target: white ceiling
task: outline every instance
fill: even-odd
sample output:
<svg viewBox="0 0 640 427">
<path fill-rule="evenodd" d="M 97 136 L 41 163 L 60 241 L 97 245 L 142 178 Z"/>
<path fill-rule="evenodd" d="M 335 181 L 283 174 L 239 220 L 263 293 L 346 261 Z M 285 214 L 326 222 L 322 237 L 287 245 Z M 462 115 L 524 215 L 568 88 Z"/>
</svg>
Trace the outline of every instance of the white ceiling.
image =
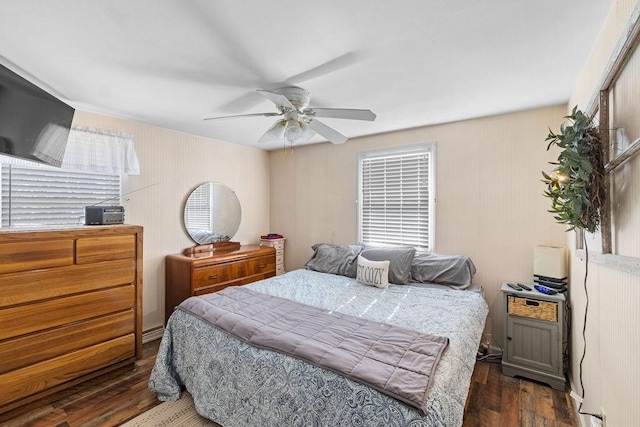
<svg viewBox="0 0 640 427">
<path fill-rule="evenodd" d="M 127 118 L 229 142 L 270 149 L 282 148 L 279 144 L 260 144 L 256 142 L 276 119 L 261 117 L 208 121 L 203 118 L 248 113 L 275 112 L 275 106 L 255 91 L 293 84 L 311 91 L 311 107 L 367 108 L 378 114 L 375 122 L 335 119 L 321 120 L 350 138 L 567 102 L 575 82 L 600 31 L 614 0 L 319 0 L 313 1 L 195 0 L 0 0 L 0 61 L 79 109 Z M 310 143 L 324 141 L 316 136 Z"/>
</svg>

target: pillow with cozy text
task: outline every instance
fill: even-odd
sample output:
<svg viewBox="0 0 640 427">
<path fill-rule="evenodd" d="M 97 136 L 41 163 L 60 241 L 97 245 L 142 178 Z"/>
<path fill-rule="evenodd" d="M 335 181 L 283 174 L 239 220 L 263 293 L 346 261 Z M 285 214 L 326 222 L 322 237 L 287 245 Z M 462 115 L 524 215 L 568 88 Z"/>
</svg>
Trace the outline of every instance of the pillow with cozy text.
<svg viewBox="0 0 640 427">
<path fill-rule="evenodd" d="M 360 283 L 385 289 L 389 287 L 388 275 L 389 277 L 389 266 L 390 262 L 388 260 L 382 261 L 371 261 L 361 256 L 358 256 L 357 271 L 356 280 Z"/>
</svg>

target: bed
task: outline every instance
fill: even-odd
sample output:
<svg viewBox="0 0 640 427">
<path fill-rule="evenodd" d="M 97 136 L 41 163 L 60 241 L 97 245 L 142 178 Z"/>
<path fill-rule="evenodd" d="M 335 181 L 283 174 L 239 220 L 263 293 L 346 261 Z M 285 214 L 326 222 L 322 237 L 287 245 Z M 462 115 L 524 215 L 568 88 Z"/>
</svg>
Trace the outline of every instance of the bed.
<svg viewBox="0 0 640 427">
<path fill-rule="evenodd" d="M 192 396 L 198 413 L 226 427 L 243 426 L 461 426 L 472 372 L 488 309 L 481 293 L 468 286 L 463 290 L 440 285 L 419 284 L 391 285 L 383 289 L 359 283 L 356 279 L 343 275 L 300 269 L 269 279 L 245 285 L 247 289 L 328 310 L 448 338 L 448 345 L 435 369 L 429 389 L 420 411 L 359 382 L 330 370 L 278 352 L 252 346 L 182 309 L 175 310 L 168 321 L 148 386 L 162 400 L 177 400 L 185 388 Z"/>
</svg>

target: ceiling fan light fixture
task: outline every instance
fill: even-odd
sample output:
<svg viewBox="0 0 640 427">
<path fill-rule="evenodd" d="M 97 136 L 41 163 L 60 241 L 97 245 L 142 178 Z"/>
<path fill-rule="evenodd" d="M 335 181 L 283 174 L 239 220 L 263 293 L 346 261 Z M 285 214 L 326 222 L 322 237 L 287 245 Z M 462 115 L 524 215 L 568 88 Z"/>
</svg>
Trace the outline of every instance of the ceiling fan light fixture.
<svg viewBox="0 0 640 427">
<path fill-rule="evenodd" d="M 299 137 L 301 136 L 302 132 L 299 122 L 296 120 L 291 119 L 286 121 L 286 126 L 284 135 L 286 140 L 292 143 L 297 142 Z"/>
<path fill-rule="evenodd" d="M 286 121 L 286 128 L 284 134 L 285 142 L 291 144 L 308 141 L 312 137 L 314 133 L 304 122 L 296 119 L 290 119 Z"/>
<path fill-rule="evenodd" d="M 299 121 L 302 132 L 298 139 L 298 141 L 302 143 L 307 141 L 312 138 L 315 134 L 315 133 L 308 125 L 308 124 L 303 121 Z"/>
<path fill-rule="evenodd" d="M 309 108 L 310 95 L 308 91 L 302 88 L 294 86 L 285 86 L 272 91 L 260 89 L 256 90 L 259 94 L 274 103 L 278 111 L 277 113 L 255 113 L 209 118 L 205 120 L 254 116 L 283 116 L 266 131 L 258 141 L 259 143 L 272 142 L 280 142 L 291 146 L 296 143 L 303 143 L 308 141 L 316 134 L 334 144 L 341 144 L 347 141 L 347 137 L 331 127 L 316 119 L 318 117 L 372 121 L 377 117 L 371 110 L 336 108 Z"/>
<path fill-rule="evenodd" d="M 287 124 L 287 120 L 279 120 L 273 124 L 258 141 L 259 143 L 274 141 L 282 141 L 284 138 Z"/>
</svg>

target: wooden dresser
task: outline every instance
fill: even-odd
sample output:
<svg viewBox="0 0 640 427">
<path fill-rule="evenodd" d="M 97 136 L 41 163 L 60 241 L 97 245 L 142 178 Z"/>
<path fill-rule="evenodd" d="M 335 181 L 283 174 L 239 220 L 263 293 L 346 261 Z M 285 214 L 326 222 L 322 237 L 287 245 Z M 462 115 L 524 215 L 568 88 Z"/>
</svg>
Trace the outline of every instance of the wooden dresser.
<svg viewBox="0 0 640 427">
<path fill-rule="evenodd" d="M 125 225 L 109 226 L 89 226 L 48 230 L 18 230 L 0 231 L 0 385 L 0 415 L 33 401 L 54 394 L 59 397 L 61 391 L 88 379 L 116 370 L 133 369 L 135 360 L 142 355 L 142 227 Z"/>
<path fill-rule="evenodd" d="M 166 257 L 165 272 L 165 321 L 169 319 L 175 307 L 189 297 L 218 291 L 230 286 L 242 285 L 275 276 L 276 270 L 275 249 L 271 247 L 265 247 L 254 245 L 241 245 L 213 250 L 209 252 L 199 252 L 186 255 L 182 254 L 170 255 Z"/>
</svg>

